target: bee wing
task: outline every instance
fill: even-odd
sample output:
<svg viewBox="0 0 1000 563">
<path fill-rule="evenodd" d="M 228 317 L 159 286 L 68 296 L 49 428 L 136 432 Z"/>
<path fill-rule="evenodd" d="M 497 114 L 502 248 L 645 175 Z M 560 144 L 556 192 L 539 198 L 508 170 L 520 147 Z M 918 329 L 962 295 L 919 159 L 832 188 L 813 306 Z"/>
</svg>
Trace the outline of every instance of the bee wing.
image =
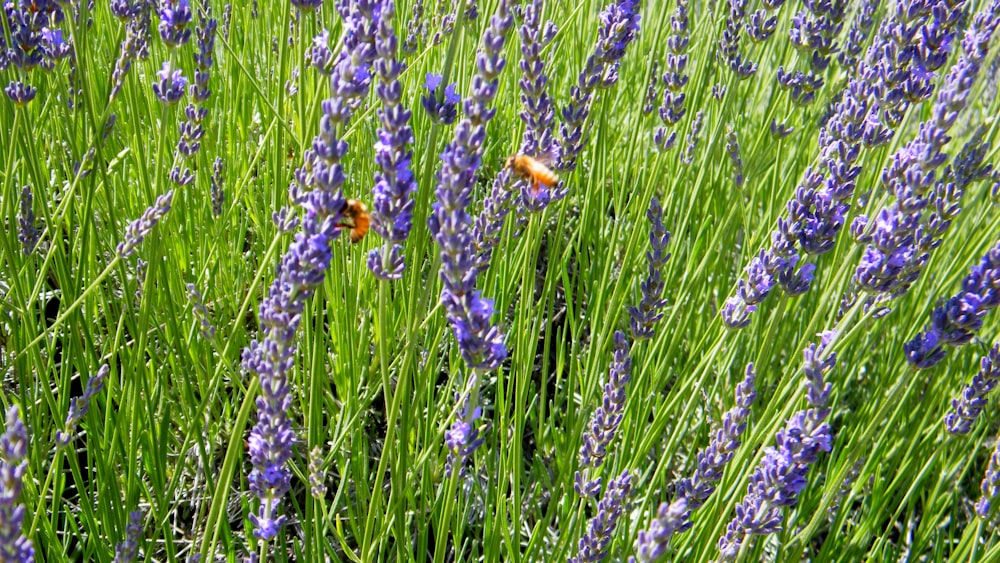
<svg viewBox="0 0 1000 563">
<path fill-rule="evenodd" d="M 558 147 L 553 143 L 548 150 L 541 152 L 533 157 L 537 161 L 547 167 L 553 167 L 558 159 Z"/>
</svg>

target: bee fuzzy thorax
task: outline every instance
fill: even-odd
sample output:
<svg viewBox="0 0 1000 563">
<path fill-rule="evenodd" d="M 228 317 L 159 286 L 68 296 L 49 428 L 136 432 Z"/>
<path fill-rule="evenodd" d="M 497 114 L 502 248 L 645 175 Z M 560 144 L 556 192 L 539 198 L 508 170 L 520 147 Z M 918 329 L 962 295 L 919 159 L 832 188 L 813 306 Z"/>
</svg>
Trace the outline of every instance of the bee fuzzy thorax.
<svg viewBox="0 0 1000 563">
<path fill-rule="evenodd" d="M 361 201 L 353 199 L 348 199 L 343 210 L 341 219 L 338 221 L 337 226 L 342 229 L 349 229 L 349 237 L 352 243 L 359 243 L 367 233 L 370 225 L 370 219 L 366 205 Z"/>
<path fill-rule="evenodd" d="M 537 193 L 543 185 L 548 188 L 556 186 L 559 182 L 558 176 L 552 171 L 544 161 L 546 159 L 539 157 L 538 159 L 524 154 L 517 154 L 509 157 L 504 165 L 514 173 L 531 182 L 533 192 Z"/>
</svg>

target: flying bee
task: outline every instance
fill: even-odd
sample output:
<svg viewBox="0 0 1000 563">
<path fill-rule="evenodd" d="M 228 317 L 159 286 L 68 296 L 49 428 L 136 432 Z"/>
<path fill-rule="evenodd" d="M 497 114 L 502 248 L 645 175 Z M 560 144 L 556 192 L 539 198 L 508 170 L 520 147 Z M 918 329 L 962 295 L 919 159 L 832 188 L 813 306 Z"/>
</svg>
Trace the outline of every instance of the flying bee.
<svg viewBox="0 0 1000 563">
<path fill-rule="evenodd" d="M 367 208 L 363 202 L 353 199 L 347 199 L 341 219 L 337 222 L 337 227 L 343 229 L 349 229 L 349 236 L 352 243 L 359 243 L 369 230 L 370 223 L 370 219 Z"/>
<path fill-rule="evenodd" d="M 538 193 L 543 185 L 547 188 L 552 188 L 559 183 L 558 177 L 549 167 L 552 161 L 551 154 L 547 153 L 534 157 L 523 154 L 516 154 L 507 158 L 505 166 L 514 173 L 531 182 L 531 190 L 533 195 Z"/>
</svg>

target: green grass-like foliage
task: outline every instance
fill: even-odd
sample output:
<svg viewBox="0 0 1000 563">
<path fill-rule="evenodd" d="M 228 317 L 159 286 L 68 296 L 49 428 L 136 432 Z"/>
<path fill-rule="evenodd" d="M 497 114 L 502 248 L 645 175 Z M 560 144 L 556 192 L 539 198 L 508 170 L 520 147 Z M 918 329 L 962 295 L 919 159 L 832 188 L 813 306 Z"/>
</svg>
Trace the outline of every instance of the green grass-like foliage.
<svg viewBox="0 0 1000 563">
<path fill-rule="evenodd" d="M 153 28 L 149 59 L 134 61 L 119 95 L 109 103 L 111 77 L 126 29 L 103 2 L 60 25 L 74 46 L 74 109 L 67 108 L 69 60 L 48 71 L 0 70 L 3 85 L 19 77 L 39 89 L 34 101 L 22 108 L 0 100 L 0 208 L 6 228 L 0 240 L 0 366 L 3 407 L 19 404 L 30 436 L 21 502 L 27 507 L 23 528 L 40 561 L 111 561 L 134 509 L 145 511 L 138 548 L 147 560 L 235 560 L 255 551 L 277 561 L 557 561 L 573 556 L 597 502 L 581 500 L 573 489 L 581 439 L 608 377 L 615 330 L 624 329 L 646 273 L 649 203 L 655 195 L 663 205 L 671 256 L 662 273 L 669 303 L 652 339 L 634 344 L 623 421 L 598 474 L 605 482 L 629 469 L 634 489 L 610 544 L 610 560 L 625 559 L 678 478 L 690 475 L 751 361 L 757 366 L 757 397 L 744 438 L 710 500 L 691 516 L 694 527 L 671 540 L 672 560 L 704 561 L 718 557 L 718 543 L 762 453 L 791 412 L 805 408 L 801 352 L 820 330 L 839 329 L 830 403 L 834 446 L 813 465 L 798 503 L 785 509 L 782 532 L 748 543 L 741 561 L 995 560 L 1000 554 L 995 528 L 971 512 L 1000 422 L 992 405 L 965 437 L 946 434 L 942 418 L 993 340 L 998 323 L 990 316 L 975 343 L 952 351 L 933 369 L 917 372 L 906 363 L 902 345 L 921 330 L 938 300 L 954 293 L 971 265 L 997 242 L 1000 222 L 987 180 L 969 186 L 960 214 L 917 283 L 880 319 L 857 311 L 837 321 L 839 303 L 863 250 L 844 228 L 833 251 L 818 257 L 814 288 L 800 297 L 769 296 L 746 329 L 727 331 L 718 314 L 752 256 L 770 243 L 770 234 L 807 167 L 817 165 L 818 121 L 849 75 L 835 60 L 813 105 L 797 107 L 776 84 L 777 68 L 808 64 L 787 39 L 797 2 L 781 8 L 775 37 L 757 45 L 742 37 L 741 50 L 760 66 L 755 76 L 740 82 L 717 55 L 727 4 L 692 2 L 686 114 L 677 127 L 678 147 L 658 153 L 652 139 L 658 116 L 641 112 L 653 61 L 663 61 L 673 2 L 644 2 L 640 33 L 622 61 L 618 84 L 596 95 L 589 138 L 576 170 L 562 178 L 570 194 L 536 215 L 513 209 L 479 287 L 495 304 L 510 358 L 481 384 L 485 443 L 467 460 L 464 474 L 446 477 L 444 434 L 455 418 L 466 369 L 440 304 L 439 255 L 426 226 L 439 156 L 453 128 L 433 125 L 419 103 L 426 73 L 448 70 L 460 93 L 469 93 L 477 46 L 498 0 L 480 1 L 478 19 L 460 21 L 437 45 L 431 39 L 445 14 L 464 11 L 444 2 L 425 2 L 426 33 L 401 76 L 404 104 L 413 110 L 416 222 L 406 246 L 407 271 L 399 282 L 378 281 L 365 266 L 366 252 L 382 243 L 374 233 L 356 245 L 337 239 L 325 284 L 307 303 L 298 332 L 290 415 L 299 438 L 292 460 L 292 489 L 281 506 L 289 521 L 268 545 L 254 539 L 248 517 L 257 510 L 245 441 L 256 418 L 257 378 L 240 370 L 240 351 L 259 335 L 257 308 L 292 237 L 276 228 L 271 214 L 289 204 L 287 186 L 319 126 L 320 104 L 330 85 L 303 62 L 312 38 L 324 28 L 340 38 L 342 24 L 330 1 L 317 13 L 297 15 L 288 2 L 235 2 L 225 31 L 222 2 L 210 2 L 219 26 L 202 150 L 186 163 L 196 178 L 180 188 L 169 181 L 184 103 L 166 108 L 150 87 L 166 59 L 192 77 L 194 43 L 169 51 Z M 548 0 L 544 13 L 560 30 L 543 55 L 557 117 L 594 46 L 602 2 Z M 517 31 L 506 39 L 506 58 L 471 210 L 478 214 L 493 178 L 521 142 Z M 930 102 L 910 108 L 890 145 L 862 151 L 857 191 L 849 216 L 877 211 L 892 198 L 878 181 L 881 170 L 930 115 Z M 350 124 L 344 194 L 371 203 L 378 101 L 373 91 Z M 986 143 L 997 145 L 997 38 L 945 151 L 952 157 L 981 125 Z M 56 450 L 53 437 L 88 380 L 105 362 L 112 368 L 69 448 Z M 115 250 L 130 222 L 172 188 L 173 207 L 129 259 L 119 259 Z M 30 184 L 41 243 L 27 256 L 17 239 L 21 189 Z M 211 214 L 210 184 L 215 157 L 223 159 L 225 202 L 221 217 Z M 725 140 L 728 126 L 737 133 L 745 182 L 736 188 Z M 705 119 L 692 164 L 681 163 L 685 136 L 699 110 Z M 310 495 L 310 452 L 318 447 L 327 493 Z M 206 339 L 186 285 L 200 290 L 215 333 Z M 405 38 L 414 2 L 399 2 L 393 26 Z M 770 135 L 772 119 L 796 127 L 784 140 Z M 959 54 L 960 36 L 934 83 L 937 87 Z M 842 42 L 861 2 L 848 4 Z M 710 93 L 716 83 L 728 87 L 722 101 Z M 971 14 L 987 3 L 975 0 L 964 8 Z M 891 7 L 882 2 L 874 29 Z"/>
</svg>

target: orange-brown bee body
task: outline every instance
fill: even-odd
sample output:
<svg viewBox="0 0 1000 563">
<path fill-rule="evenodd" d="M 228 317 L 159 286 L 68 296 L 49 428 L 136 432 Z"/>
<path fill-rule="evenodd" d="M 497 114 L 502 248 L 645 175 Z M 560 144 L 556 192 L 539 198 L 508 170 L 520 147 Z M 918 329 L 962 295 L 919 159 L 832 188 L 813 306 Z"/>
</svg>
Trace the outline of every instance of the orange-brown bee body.
<svg viewBox="0 0 1000 563">
<path fill-rule="evenodd" d="M 349 229 L 349 237 L 352 243 L 359 243 L 367 233 L 370 226 L 370 219 L 367 208 L 363 202 L 353 199 L 348 199 L 344 208 L 342 216 L 338 224 L 339 228 Z"/>
<path fill-rule="evenodd" d="M 524 154 L 517 154 L 509 157 L 506 161 L 506 167 L 516 174 L 528 180 L 532 183 L 532 192 L 536 193 L 540 190 L 542 185 L 548 188 L 556 186 L 559 182 L 558 176 L 541 160 Z"/>
</svg>

